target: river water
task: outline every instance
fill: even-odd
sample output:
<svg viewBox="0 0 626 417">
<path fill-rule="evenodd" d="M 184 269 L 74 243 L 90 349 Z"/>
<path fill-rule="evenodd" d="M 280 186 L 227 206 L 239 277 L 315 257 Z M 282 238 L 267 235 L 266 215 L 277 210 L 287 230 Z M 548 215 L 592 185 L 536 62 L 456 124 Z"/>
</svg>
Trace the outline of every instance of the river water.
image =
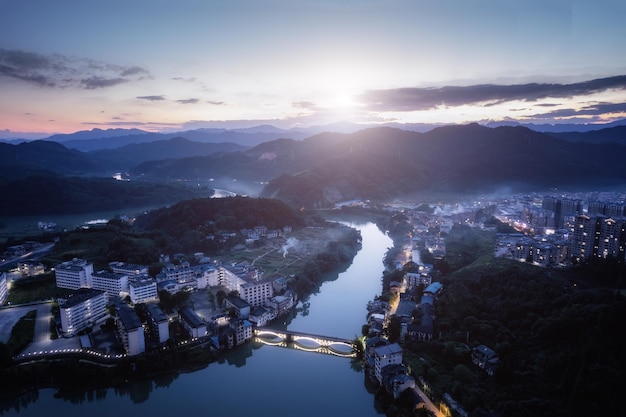
<svg viewBox="0 0 626 417">
<path fill-rule="evenodd" d="M 250 342 L 221 356 L 218 362 L 212 363 L 202 370 L 134 383 L 128 385 L 64 399 L 56 389 L 42 389 L 22 401 L 20 406 L 0 413 L 22 417 L 48 415 L 106 417 L 113 415 L 150 417 L 195 415 L 217 417 L 232 417 L 257 415 L 313 417 L 357 415 L 361 417 L 378 416 L 385 414 L 376 407 L 373 394 L 366 389 L 364 372 L 353 359 Z M 381 292 L 382 260 L 387 249 L 392 246 L 392 240 L 371 223 L 350 225 L 360 230 L 362 235 L 362 247 L 346 271 L 338 274 L 336 279 L 323 283 L 319 292 L 300 304 L 296 314 L 286 325 L 289 330 L 350 339 L 361 334 L 361 327 L 366 321 L 366 303 Z"/>
</svg>

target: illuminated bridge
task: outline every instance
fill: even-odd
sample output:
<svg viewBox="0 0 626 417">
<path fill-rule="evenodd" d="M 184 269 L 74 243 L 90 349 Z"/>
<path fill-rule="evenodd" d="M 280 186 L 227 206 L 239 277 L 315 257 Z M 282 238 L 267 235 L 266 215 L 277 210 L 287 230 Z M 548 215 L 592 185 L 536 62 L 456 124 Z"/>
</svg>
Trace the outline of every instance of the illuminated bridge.
<svg viewBox="0 0 626 417">
<path fill-rule="evenodd" d="M 286 347 L 313 352 L 329 354 L 344 357 L 352 357 L 356 356 L 353 341 L 346 339 L 292 331 L 271 329 L 270 328 L 256 327 L 254 331 L 256 341 L 266 344 L 276 346 Z"/>
</svg>

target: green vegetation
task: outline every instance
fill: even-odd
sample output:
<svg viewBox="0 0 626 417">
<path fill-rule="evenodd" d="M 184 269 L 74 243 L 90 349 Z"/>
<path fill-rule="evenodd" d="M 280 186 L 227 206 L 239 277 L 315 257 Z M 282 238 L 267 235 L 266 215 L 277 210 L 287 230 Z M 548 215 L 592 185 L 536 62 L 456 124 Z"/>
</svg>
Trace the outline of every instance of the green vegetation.
<svg viewBox="0 0 626 417">
<path fill-rule="evenodd" d="M 36 310 L 32 310 L 19 319 L 12 329 L 10 337 L 6 344 L 7 348 L 7 353 L 12 357 L 18 354 L 26 348 L 33 340 L 34 331 L 37 312 Z"/>
<path fill-rule="evenodd" d="M 44 274 L 20 279 L 12 282 L 7 301 L 14 305 L 37 301 L 47 300 L 64 296 L 71 292 L 67 289 L 57 288 L 53 272 Z"/>
<path fill-rule="evenodd" d="M 0 193 L 12 198 L 0 200 L 0 216 L 13 216 L 84 213 L 108 210 L 116 210 L 131 207 L 143 207 L 151 205 L 167 204 L 187 198 L 210 194 L 211 190 L 186 187 L 178 184 L 118 181 L 111 178 L 89 178 L 48 175 L 46 176 L 32 176 L 11 181 L 5 184 L 0 184 Z M 45 204 L 40 203 L 45 200 Z"/>
<path fill-rule="evenodd" d="M 620 328 L 626 317 L 626 300 L 613 289 L 606 288 L 594 278 L 594 265 L 587 265 L 583 281 L 580 270 L 545 269 L 504 259 L 493 259 L 493 233 L 455 225 L 448 239 L 446 263 L 449 273 L 440 277 L 445 289 L 436 302 L 435 335 L 441 336 L 430 342 L 409 343 L 405 356 L 416 376 L 421 375 L 426 379 L 434 399 L 439 400 L 446 391 L 475 416 L 500 415 L 523 416 L 546 415 L 619 415 L 623 410 L 617 391 L 626 380 L 626 358 L 621 347 L 626 346 L 626 335 Z M 499 354 L 500 362 L 492 378 L 470 361 L 470 348 L 480 344 L 488 345 Z"/>
</svg>

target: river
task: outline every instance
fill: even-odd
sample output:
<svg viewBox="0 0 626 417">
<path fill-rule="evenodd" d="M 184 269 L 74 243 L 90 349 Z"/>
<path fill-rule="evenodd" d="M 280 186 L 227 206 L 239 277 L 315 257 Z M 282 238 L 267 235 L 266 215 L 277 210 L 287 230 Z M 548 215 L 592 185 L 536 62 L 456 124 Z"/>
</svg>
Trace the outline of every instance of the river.
<svg viewBox="0 0 626 417">
<path fill-rule="evenodd" d="M 191 415 L 226 417 L 259 415 L 312 417 L 337 415 L 379 416 L 385 414 L 376 407 L 373 393 L 366 389 L 364 371 L 352 359 L 250 342 L 221 356 L 218 362 L 212 363 L 202 370 L 151 380 L 130 383 L 126 386 L 68 397 L 60 394 L 57 389 L 42 389 L 22 399 L 19 406 L 3 411 L 2 415 L 26 417 L 48 415 L 108 417 L 114 414 L 148 417 Z M 392 240 L 371 223 L 350 225 L 362 231 L 362 247 L 346 271 L 338 274 L 337 278 L 324 283 L 317 294 L 311 295 L 305 304 L 300 303 L 298 311 L 288 324 L 290 330 L 351 339 L 360 334 L 366 319 L 366 303 L 381 292 L 382 260 L 387 249 L 392 246 Z"/>
</svg>

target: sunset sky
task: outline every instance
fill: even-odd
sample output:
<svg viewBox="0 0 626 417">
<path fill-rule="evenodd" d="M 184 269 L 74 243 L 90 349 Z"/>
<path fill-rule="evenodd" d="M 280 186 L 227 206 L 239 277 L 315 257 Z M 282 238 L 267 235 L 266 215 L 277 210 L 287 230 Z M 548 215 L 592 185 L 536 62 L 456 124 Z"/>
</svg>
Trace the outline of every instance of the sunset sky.
<svg viewBox="0 0 626 417">
<path fill-rule="evenodd" d="M 4 136 L 22 133 L 65 133 L 96 128 L 138 128 L 151 131 L 191 129 L 201 127 L 241 127 L 267 123 L 283 128 L 325 124 L 343 120 L 358 123 L 459 123 L 508 119 L 538 123 L 579 122 L 607 122 L 626 117 L 626 8 L 624 0 L 404 0 L 250 0 L 211 1 L 207 0 L 0 0 L 0 129 Z"/>
</svg>

